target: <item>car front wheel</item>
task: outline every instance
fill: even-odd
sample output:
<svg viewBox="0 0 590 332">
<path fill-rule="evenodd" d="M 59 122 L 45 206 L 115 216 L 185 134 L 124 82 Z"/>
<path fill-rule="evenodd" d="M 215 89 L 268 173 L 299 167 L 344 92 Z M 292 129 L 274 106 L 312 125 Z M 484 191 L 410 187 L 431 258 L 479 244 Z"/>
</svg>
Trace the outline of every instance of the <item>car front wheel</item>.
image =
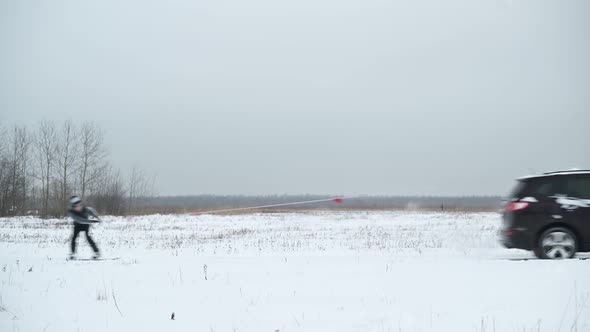
<svg viewBox="0 0 590 332">
<path fill-rule="evenodd" d="M 568 259 L 573 257 L 576 252 L 577 244 L 575 235 L 569 230 L 565 228 L 558 227 L 549 229 L 542 234 L 539 239 L 538 247 L 535 251 L 536 256 L 542 259 Z"/>
</svg>

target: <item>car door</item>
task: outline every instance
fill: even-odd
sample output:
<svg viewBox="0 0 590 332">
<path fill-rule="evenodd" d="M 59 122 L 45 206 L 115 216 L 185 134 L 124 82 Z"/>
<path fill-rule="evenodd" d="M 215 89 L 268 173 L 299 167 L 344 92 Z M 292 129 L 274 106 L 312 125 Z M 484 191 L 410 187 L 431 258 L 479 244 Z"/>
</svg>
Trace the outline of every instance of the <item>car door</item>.
<svg viewBox="0 0 590 332">
<path fill-rule="evenodd" d="M 567 179 L 563 176 L 550 176 L 539 181 L 539 183 L 531 194 L 535 199 L 539 201 L 539 204 L 536 204 L 539 215 L 536 220 L 543 220 L 543 227 L 548 224 L 552 224 L 557 221 L 564 222 L 568 222 L 569 215 L 565 213 L 561 205 L 556 202 L 562 200 L 561 197 L 567 197 Z"/>
<path fill-rule="evenodd" d="M 567 200 L 561 200 L 562 207 L 565 211 L 563 213 L 568 215 L 568 220 L 576 229 L 582 238 L 581 247 L 582 250 L 590 250 L 590 175 L 582 175 L 572 176 L 568 177 L 567 192 Z"/>
</svg>

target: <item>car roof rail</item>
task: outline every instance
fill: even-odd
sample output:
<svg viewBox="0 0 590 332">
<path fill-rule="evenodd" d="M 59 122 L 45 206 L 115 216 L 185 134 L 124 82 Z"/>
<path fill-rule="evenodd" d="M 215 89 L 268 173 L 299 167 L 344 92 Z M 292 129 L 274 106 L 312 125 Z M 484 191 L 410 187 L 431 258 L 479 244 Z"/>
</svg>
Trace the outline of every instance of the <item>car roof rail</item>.
<svg viewBox="0 0 590 332">
<path fill-rule="evenodd" d="M 544 175 L 558 174 L 577 173 L 590 173 L 590 170 L 574 169 L 570 169 L 572 170 L 565 170 L 546 172 L 542 174 Z"/>
<path fill-rule="evenodd" d="M 585 175 L 590 174 L 590 170 L 563 170 L 561 171 L 557 171 L 547 172 L 540 174 L 523 176 L 516 179 L 518 180 L 523 180 L 539 178 L 558 175 L 568 175 L 583 174 Z"/>
</svg>

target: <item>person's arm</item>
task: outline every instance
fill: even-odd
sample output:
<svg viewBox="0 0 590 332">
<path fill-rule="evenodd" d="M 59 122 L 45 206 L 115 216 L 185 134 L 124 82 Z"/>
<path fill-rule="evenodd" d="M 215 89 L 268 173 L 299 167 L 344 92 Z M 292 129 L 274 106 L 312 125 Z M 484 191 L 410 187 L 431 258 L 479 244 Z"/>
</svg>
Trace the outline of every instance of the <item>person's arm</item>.
<svg viewBox="0 0 590 332">
<path fill-rule="evenodd" d="M 90 207 L 86 207 L 87 211 L 87 213 L 97 219 L 98 223 L 99 222 L 101 221 L 97 214 L 96 210 L 94 208 Z"/>
<path fill-rule="evenodd" d="M 74 223 L 81 224 L 91 224 L 97 222 L 97 221 L 90 220 L 83 217 L 77 214 L 70 211 L 69 214 L 69 216 L 73 219 Z"/>
</svg>

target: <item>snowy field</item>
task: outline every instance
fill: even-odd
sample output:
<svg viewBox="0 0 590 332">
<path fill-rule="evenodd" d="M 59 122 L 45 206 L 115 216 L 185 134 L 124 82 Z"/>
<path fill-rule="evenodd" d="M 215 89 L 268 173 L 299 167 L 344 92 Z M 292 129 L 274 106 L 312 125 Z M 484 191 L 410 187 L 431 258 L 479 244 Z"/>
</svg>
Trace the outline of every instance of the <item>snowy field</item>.
<svg viewBox="0 0 590 332">
<path fill-rule="evenodd" d="M 501 217 L 493 213 L 341 212 L 314 212 L 240 215 L 232 216 L 177 216 L 159 215 L 127 218 L 105 217 L 103 223 L 92 228 L 92 233 L 105 258 L 119 258 L 105 261 L 66 261 L 71 226 L 64 220 L 41 220 L 33 218 L 0 218 L 0 331 L 250 331 L 255 332 L 324 331 L 516 331 L 590 331 L 590 260 L 541 261 L 524 251 L 502 249 L 496 240 Z M 90 257 L 91 253 L 83 235 L 79 240 L 79 257 Z"/>
</svg>

